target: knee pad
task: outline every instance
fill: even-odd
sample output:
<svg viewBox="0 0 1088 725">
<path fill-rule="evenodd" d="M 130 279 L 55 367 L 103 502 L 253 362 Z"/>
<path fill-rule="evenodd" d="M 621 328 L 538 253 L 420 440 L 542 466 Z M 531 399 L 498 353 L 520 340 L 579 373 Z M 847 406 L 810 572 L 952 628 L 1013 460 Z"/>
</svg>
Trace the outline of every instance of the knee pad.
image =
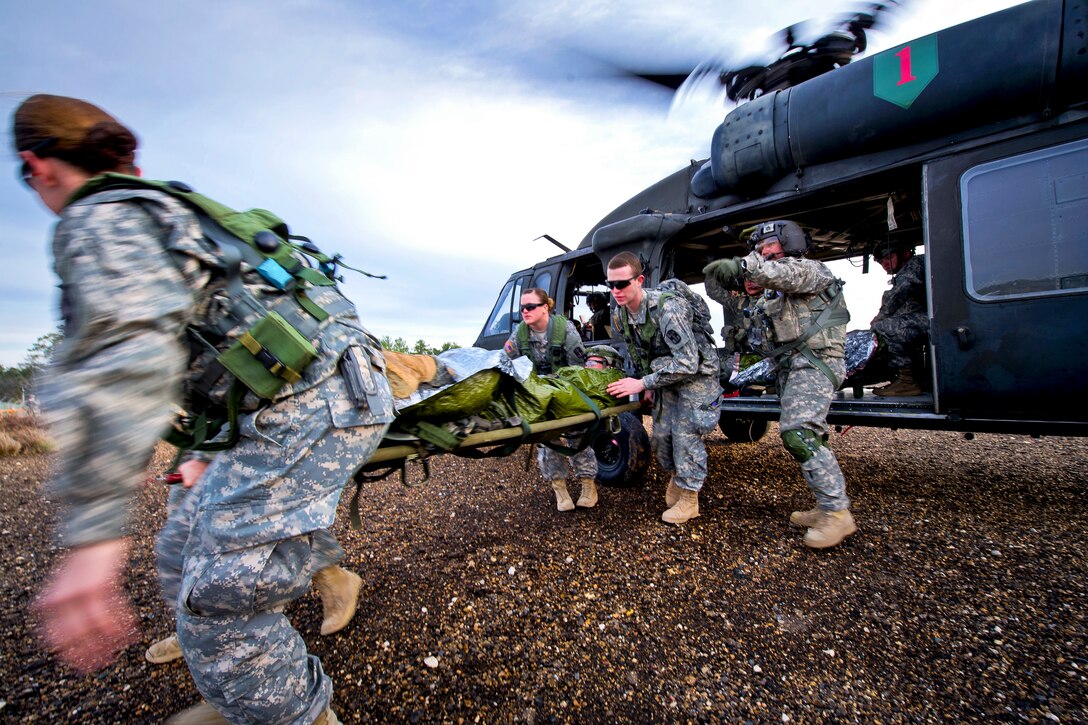
<svg viewBox="0 0 1088 725">
<path fill-rule="evenodd" d="M 825 442 L 810 430 L 802 429 L 800 430 L 791 430 L 781 433 L 783 444 L 787 451 L 799 462 L 804 463 L 811 459 Z"/>
</svg>

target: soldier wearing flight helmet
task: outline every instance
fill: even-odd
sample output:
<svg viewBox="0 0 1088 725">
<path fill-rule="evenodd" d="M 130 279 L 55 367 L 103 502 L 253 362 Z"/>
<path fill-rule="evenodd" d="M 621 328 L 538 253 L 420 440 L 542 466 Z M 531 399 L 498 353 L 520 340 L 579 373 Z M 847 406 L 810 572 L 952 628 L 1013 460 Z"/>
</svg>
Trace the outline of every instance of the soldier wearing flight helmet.
<svg viewBox="0 0 1088 725">
<path fill-rule="evenodd" d="M 807 528 L 803 543 L 813 548 L 832 547 L 856 531 L 841 469 L 828 443 L 827 415 L 832 395 L 842 383 L 845 374 L 844 355 L 846 324 L 850 320 L 839 281 L 822 262 L 805 258 L 812 239 L 794 221 L 778 220 L 757 224 L 747 241 L 752 251 L 745 257 L 719 260 L 706 265 L 703 273 L 724 285 L 750 280 L 770 291 L 764 301 L 764 311 L 771 324 L 774 347 L 768 355 L 777 361 L 781 408 L 780 433 L 785 447 L 801 465 L 802 475 L 816 497 L 817 505 L 810 510 L 791 513 L 790 524 Z"/>
<path fill-rule="evenodd" d="M 884 292 L 879 310 L 871 323 L 871 328 L 879 337 L 887 349 L 889 366 L 896 376 L 890 385 L 874 390 L 877 396 L 910 396 L 922 394 L 922 388 L 915 379 L 911 365 L 911 355 L 926 343 L 929 328 L 926 297 L 926 284 L 924 255 L 914 255 L 912 242 L 886 240 L 875 246 L 872 256 L 891 277 L 891 288 Z"/>
</svg>

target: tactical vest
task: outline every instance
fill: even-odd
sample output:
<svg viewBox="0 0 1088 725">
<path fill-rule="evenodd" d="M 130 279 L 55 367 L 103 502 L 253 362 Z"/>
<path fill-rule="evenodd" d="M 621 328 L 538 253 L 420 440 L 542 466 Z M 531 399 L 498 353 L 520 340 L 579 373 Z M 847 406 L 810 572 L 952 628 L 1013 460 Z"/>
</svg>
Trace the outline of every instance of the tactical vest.
<svg viewBox="0 0 1088 725">
<path fill-rule="evenodd" d="M 520 354 L 533 360 L 538 374 L 549 374 L 558 369 L 567 365 L 567 358 L 565 346 L 568 319 L 558 314 L 552 314 L 549 319 L 548 336 L 548 353 L 543 362 L 538 362 L 533 356 L 529 338 L 529 328 L 523 320 L 516 329 L 516 338 Z"/>
<path fill-rule="evenodd" d="M 842 383 L 814 351 L 823 351 L 835 344 L 830 333 L 831 328 L 846 325 L 851 318 L 842 292 L 842 281 L 837 279 L 822 291 L 803 299 L 793 295 L 778 297 L 783 305 L 789 304 L 796 313 L 789 315 L 789 321 L 769 313 L 777 339 L 783 343 L 766 354 L 781 365 L 795 352 L 803 355 L 837 387 Z"/>
<path fill-rule="evenodd" d="M 223 450 L 237 443 L 237 415 L 243 411 L 253 411 L 290 392 L 284 388 L 301 383 L 305 371 L 319 358 L 318 339 L 330 320 L 342 315 L 355 319 L 355 307 L 337 288 L 337 267 L 343 265 L 338 254 L 331 257 L 322 253 L 308 238 L 291 235 L 284 221 L 262 208 L 239 213 L 197 193 L 181 182 L 167 182 L 109 173 L 93 178 L 72 197 L 70 203 L 97 193 L 116 190 L 156 190 L 180 201 L 196 216 L 202 231 L 200 262 L 212 272 L 210 281 L 198 294 L 195 317 L 187 330 L 190 349 L 185 394 L 186 414 L 176 422 L 166 440 L 180 448 L 196 450 Z M 224 440 L 208 443 L 227 424 L 230 430 Z M 166 251 L 176 251 L 169 240 L 163 240 Z"/>
<path fill-rule="evenodd" d="M 741 308 L 741 319 L 736 337 L 744 352 L 758 353 L 761 357 L 765 356 L 766 352 L 774 347 L 771 332 L 774 327 L 764 311 L 762 296 L 752 298 L 746 295 Z"/>
</svg>

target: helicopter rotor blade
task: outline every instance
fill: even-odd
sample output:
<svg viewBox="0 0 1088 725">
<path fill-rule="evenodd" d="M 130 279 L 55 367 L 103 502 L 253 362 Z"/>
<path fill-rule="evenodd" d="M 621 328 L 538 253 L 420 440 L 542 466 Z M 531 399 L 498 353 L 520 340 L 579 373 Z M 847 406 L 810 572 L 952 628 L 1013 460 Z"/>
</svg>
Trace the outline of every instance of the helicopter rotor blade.
<svg viewBox="0 0 1088 725">
<path fill-rule="evenodd" d="M 856 7 L 856 11 L 840 13 L 820 21 L 810 20 L 792 23 L 774 35 L 775 41 L 772 46 L 780 48 L 778 54 L 752 57 L 743 60 L 735 54 L 732 61 L 721 56 L 686 67 L 644 68 L 636 70 L 613 64 L 614 71 L 623 76 L 647 81 L 674 93 L 674 104 L 699 92 L 722 92 L 725 98 L 734 103 L 750 100 L 762 94 L 791 87 L 849 63 L 868 47 L 867 31 L 887 24 L 894 11 L 900 10 L 911 0 L 885 0 Z"/>
</svg>

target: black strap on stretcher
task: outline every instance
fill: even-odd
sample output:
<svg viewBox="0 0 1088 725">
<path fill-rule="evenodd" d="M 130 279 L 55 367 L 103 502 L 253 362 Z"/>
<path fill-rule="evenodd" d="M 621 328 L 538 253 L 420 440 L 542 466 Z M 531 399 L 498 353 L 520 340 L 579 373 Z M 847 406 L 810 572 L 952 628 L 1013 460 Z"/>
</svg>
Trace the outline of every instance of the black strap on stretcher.
<svg viewBox="0 0 1088 725">
<path fill-rule="evenodd" d="M 585 393 L 575 386 L 570 387 L 578 393 L 595 417 L 593 421 L 583 433 L 577 444 L 573 447 L 564 446 L 552 441 L 546 441 L 542 444 L 563 455 L 570 456 L 580 452 L 590 445 L 595 437 L 600 427 L 601 417 L 600 408 Z"/>
<path fill-rule="evenodd" d="M 421 485 L 430 479 L 430 471 L 429 462 L 424 454 L 416 457 L 406 458 L 397 465 L 392 465 L 387 469 L 381 472 L 373 474 L 366 474 L 360 471 L 354 475 L 355 488 L 349 506 L 349 515 L 350 525 L 353 530 L 358 530 L 362 528 L 361 516 L 359 507 L 361 494 L 364 483 L 372 483 L 382 480 L 399 471 L 401 475 L 401 481 L 404 486 L 411 488 Z M 424 473 L 422 480 L 415 484 L 408 483 L 406 468 L 409 460 L 419 460 L 423 467 Z M 417 447 L 421 454 L 425 453 L 423 446 L 417 443 Z"/>
</svg>

